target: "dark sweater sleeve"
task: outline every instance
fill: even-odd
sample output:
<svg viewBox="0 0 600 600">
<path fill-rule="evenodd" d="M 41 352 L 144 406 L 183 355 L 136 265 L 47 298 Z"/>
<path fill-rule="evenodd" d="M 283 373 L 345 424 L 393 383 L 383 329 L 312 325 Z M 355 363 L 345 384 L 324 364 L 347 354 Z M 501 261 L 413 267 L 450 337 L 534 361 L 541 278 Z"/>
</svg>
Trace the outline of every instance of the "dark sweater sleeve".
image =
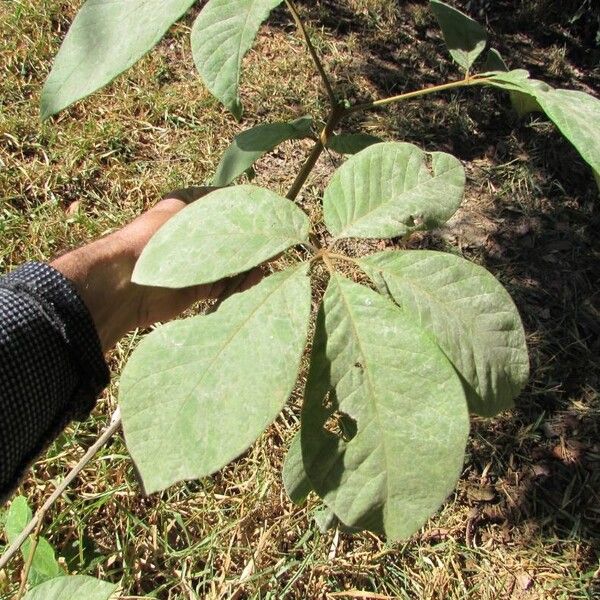
<svg viewBox="0 0 600 600">
<path fill-rule="evenodd" d="M 0 278 L 0 499 L 4 498 L 15 486 L 26 468 L 54 438 L 71 419 L 84 419 L 94 406 L 97 397 L 109 381 L 109 373 L 91 316 L 72 284 L 56 270 L 44 263 L 29 263 Z"/>
</svg>

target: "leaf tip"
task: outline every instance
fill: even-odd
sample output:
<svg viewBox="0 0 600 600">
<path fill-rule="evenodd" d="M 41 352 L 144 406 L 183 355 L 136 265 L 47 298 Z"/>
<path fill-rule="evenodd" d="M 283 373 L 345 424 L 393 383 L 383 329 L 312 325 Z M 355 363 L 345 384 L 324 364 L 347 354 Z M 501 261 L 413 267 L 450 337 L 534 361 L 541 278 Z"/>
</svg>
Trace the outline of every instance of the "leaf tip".
<svg viewBox="0 0 600 600">
<path fill-rule="evenodd" d="M 55 105 L 54 100 L 50 94 L 43 88 L 40 101 L 40 120 L 43 122 L 52 116 L 58 113 L 61 109 Z"/>
<path fill-rule="evenodd" d="M 235 118 L 238 122 L 242 120 L 243 114 L 243 106 L 240 99 L 236 98 L 231 104 L 229 108 Z"/>
</svg>

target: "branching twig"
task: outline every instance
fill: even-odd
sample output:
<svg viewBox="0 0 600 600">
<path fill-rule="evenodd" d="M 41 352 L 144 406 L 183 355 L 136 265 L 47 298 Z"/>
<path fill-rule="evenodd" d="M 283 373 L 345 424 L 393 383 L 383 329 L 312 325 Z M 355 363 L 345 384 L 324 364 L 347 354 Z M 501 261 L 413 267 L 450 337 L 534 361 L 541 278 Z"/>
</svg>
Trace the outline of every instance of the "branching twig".
<svg viewBox="0 0 600 600">
<path fill-rule="evenodd" d="M 0 559 L 0 570 L 5 567 L 33 531 L 39 527 L 45 514 L 52 506 L 55 502 L 89 462 L 100 448 L 108 441 L 117 430 L 121 423 L 121 418 L 120 409 L 118 406 L 111 418 L 110 424 L 95 442 L 90 447 L 78 463 L 68 474 L 40 509 L 36 513 L 31 520 L 15 540 L 4 553 Z"/>
<path fill-rule="evenodd" d="M 346 110 L 339 105 L 335 105 L 331 112 L 327 123 L 320 134 L 319 139 L 315 144 L 287 194 L 287 199 L 294 200 L 298 194 L 323 151 L 334 129 L 340 120 L 345 115 Z"/>
<path fill-rule="evenodd" d="M 293 0 L 285 0 L 286 3 L 299 30 L 302 34 L 306 42 L 309 51 L 317 69 L 321 77 L 332 106 L 337 105 L 337 98 L 332 85 L 326 72 L 311 41 L 305 26 L 301 19 Z"/>
</svg>

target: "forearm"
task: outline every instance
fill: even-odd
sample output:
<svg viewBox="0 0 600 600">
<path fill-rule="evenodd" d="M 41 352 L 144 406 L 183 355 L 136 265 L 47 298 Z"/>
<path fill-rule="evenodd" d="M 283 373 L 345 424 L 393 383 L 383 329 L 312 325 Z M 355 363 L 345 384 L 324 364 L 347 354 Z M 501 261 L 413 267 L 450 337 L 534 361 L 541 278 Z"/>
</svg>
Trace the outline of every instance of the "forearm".
<svg viewBox="0 0 600 600">
<path fill-rule="evenodd" d="M 16 483 L 27 466 L 72 418 L 86 418 L 93 406 L 97 396 L 108 383 L 109 375 L 93 322 L 85 305 L 70 282 L 54 269 L 40 263 L 31 263 L 0 279 L 0 496 L 5 496 Z"/>
<path fill-rule="evenodd" d="M 97 396 L 108 383 L 109 375 L 103 354 L 130 330 L 173 318 L 196 300 L 219 297 L 225 289 L 225 282 L 176 290 L 135 285 L 130 281 L 134 265 L 148 241 L 160 226 L 189 202 L 208 192 L 205 187 L 179 191 L 119 231 L 58 258 L 49 265 L 31 263 L 0 279 L 0 497 L 6 495 L 26 467 L 65 424 L 74 417 L 83 418 L 89 413 Z M 236 285 L 247 287 L 260 279 L 260 273 L 252 272 Z"/>
<path fill-rule="evenodd" d="M 176 290 L 161 288 L 150 288 L 136 285 L 131 282 L 131 276 L 136 262 L 145 246 L 154 233 L 172 216 L 187 205 L 184 201 L 174 198 L 168 198 L 160 202 L 152 209 L 117 232 L 71 252 L 50 263 L 72 282 L 89 310 L 95 324 L 104 351 L 109 350 L 124 335 L 137 327 L 146 327 L 158 321 L 170 320 L 199 298 L 217 298 L 223 289 L 222 283 Z"/>
<path fill-rule="evenodd" d="M 108 351 L 124 334 L 135 326 L 132 315 L 138 311 L 135 304 L 138 299 L 131 289 L 130 278 L 136 258 L 121 241 L 117 235 L 113 234 L 64 255 L 53 261 L 51 265 L 68 279 L 73 285 L 89 311 L 94 323 L 103 351 Z"/>
</svg>

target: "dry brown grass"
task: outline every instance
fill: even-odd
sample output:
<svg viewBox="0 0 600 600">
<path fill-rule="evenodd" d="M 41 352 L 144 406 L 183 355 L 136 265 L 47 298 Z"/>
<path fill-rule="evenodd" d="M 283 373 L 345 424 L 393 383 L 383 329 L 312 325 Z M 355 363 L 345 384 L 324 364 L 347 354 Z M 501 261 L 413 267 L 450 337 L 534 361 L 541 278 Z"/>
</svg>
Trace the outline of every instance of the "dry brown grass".
<svg viewBox="0 0 600 600">
<path fill-rule="evenodd" d="M 426 149 L 451 151 L 464 161 L 469 177 L 467 198 L 460 212 L 443 230 L 413 237 L 410 246 L 441 248 L 466 255 L 491 269 L 511 291 L 525 320 L 532 359 L 532 380 L 513 411 L 492 420 L 475 419 L 463 477 L 445 507 L 410 541 L 392 546 L 370 534 L 320 533 L 314 522 L 317 500 L 300 509 L 285 499 L 280 472 L 286 448 L 297 426 L 303 375 L 288 407 L 251 450 L 216 476 L 144 498 L 120 436 L 107 446 L 46 518 L 45 534 L 57 548 L 66 569 L 120 582 L 124 597 L 147 595 L 159 598 L 330 598 L 509 599 L 591 598 L 600 593 L 597 577 L 600 527 L 599 346 L 600 287 L 597 194 L 587 167 L 550 126 L 535 117 L 518 122 L 498 94 L 469 91 L 407 104 L 351 120 L 348 128 L 417 143 Z M 21 0 L 1 4 L 0 161 L 0 266 L 4 271 L 28 259 L 45 259 L 125 223 L 170 189 L 208 180 L 224 147 L 239 129 L 267 119 L 294 118 L 309 112 L 322 119 L 326 109 L 317 78 L 285 12 L 279 9 L 247 59 L 243 85 L 247 121 L 238 126 L 203 89 L 193 69 L 188 36 L 192 18 L 188 16 L 153 53 L 109 87 L 65 112 L 54 122 L 39 124 L 37 109 L 40 88 L 76 5 L 68 0 Z M 324 0 L 301 4 L 327 65 L 348 98 L 367 98 L 415 88 L 456 76 L 456 68 L 446 59 L 435 26 L 423 3 L 380 0 Z M 515 66 L 523 66 L 561 86 L 598 89 L 600 73 L 585 27 L 556 17 L 556 3 L 498 1 L 487 15 L 494 42 Z M 102 429 L 116 404 L 118 374 L 139 337 L 133 335 L 117 347 L 109 360 L 116 379 L 88 421 L 71 427 L 37 463 L 19 491 L 38 507 Z M 288 144 L 257 164 L 257 183 L 283 192 L 306 153 L 306 144 Z M 326 155 L 298 200 L 315 220 L 320 215 L 319 194 L 339 159 Z M 20 564 L 0 576 L 0 598 L 9 598 L 15 590 Z"/>
</svg>

